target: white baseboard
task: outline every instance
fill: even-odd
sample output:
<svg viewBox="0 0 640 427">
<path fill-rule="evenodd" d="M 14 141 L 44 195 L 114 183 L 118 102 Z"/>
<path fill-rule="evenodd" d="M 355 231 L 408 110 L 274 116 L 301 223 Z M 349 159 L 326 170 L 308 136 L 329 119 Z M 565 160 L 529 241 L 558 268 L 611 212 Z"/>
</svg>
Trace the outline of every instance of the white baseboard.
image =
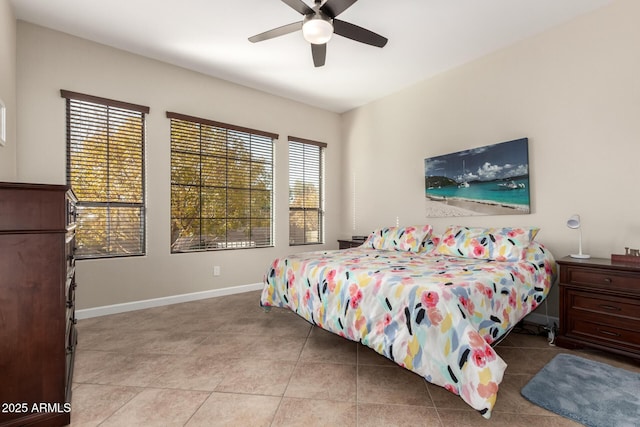
<svg viewBox="0 0 640 427">
<path fill-rule="evenodd" d="M 535 313 L 531 313 L 525 317 L 524 320 L 535 324 L 551 327 L 555 321 L 555 325 L 559 325 L 559 317 L 548 316 L 544 314 Z"/>
<path fill-rule="evenodd" d="M 123 303 L 86 309 L 76 310 L 76 319 L 84 319 L 150 308 L 204 299 L 253 291 L 263 289 L 264 283 L 251 284 L 211 290 L 152 299 Z"/>
<path fill-rule="evenodd" d="M 259 290 L 263 289 L 263 283 L 256 283 L 254 284 L 244 285 L 185 294 L 171 296 L 104 306 L 86 309 L 76 310 L 76 319 L 84 319 L 103 316 L 156 307 L 223 296 Z M 524 320 L 537 324 L 547 326 L 551 326 L 554 322 L 559 325 L 559 318 L 537 313 L 529 313 Z"/>
</svg>

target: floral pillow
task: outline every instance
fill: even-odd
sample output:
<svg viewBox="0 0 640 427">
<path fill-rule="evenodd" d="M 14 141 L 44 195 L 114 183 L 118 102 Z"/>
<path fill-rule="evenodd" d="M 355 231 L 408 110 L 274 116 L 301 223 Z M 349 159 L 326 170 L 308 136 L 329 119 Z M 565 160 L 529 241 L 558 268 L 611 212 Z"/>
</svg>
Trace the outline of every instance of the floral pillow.
<svg viewBox="0 0 640 427">
<path fill-rule="evenodd" d="M 369 235 L 363 246 L 375 249 L 381 249 L 385 246 L 385 242 L 388 238 L 389 235 L 395 227 L 386 227 L 384 228 L 376 229 Z"/>
<path fill-rule="evenodd" d="M 422 243 L 432 234 L 432 227 L 429 225 L 423 225 L 419 226 L 397 227 L 386 227 L 373 231 L 365 243 L 365 246 L 376 249 L 389 250 L 418 252 L 421 251 Z"/>
<path fill-rule="evenodd" d="M 432 234 L 432 235 L 426 238 L 422 243 L 418 251 L 418 252 L 426 254 L 435 253 L 435 249 L 436 249 L 439 243 L 440 239 L 440 237 L 436 236 Z"/>
<path fill-rule="evenodd" d="M 450 226 L 441 237 L 436 249 L 437 253 L 450 256 L 501 261 L 518 261 L 522 259 L 530 243 L 538 233 L 539 229 L 534 227 L 522 228 L 509 227 L 497 228 L 465 227 L 461 226 Z"/>
</svg>

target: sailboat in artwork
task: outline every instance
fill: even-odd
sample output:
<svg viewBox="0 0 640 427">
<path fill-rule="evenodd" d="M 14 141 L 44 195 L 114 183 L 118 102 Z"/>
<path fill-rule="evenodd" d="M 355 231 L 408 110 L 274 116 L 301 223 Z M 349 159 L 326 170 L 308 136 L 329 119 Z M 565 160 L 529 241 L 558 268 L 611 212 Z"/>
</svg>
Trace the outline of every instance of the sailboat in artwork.
<svg viewBox="0 0 640 427">
<path fill-rule="evenodd" d="M 468 188 L 469 186 L 469 184 L 464 178 L 466 174 L 465 160 L 463 160 L 463 171 L 462 178 L 463 176 L 463 181 L 458 184 L 458 188 Z"/>
<path fill-rule="evenodd" d="M 498 186 L 504 189 L 514 190 L 515 189 L 522 189 L 526 188 L 525 184 L 523 183 L 516 183 L 515 181 L 511 180 L 505 183 L 498 183 Z"/>
</svg>

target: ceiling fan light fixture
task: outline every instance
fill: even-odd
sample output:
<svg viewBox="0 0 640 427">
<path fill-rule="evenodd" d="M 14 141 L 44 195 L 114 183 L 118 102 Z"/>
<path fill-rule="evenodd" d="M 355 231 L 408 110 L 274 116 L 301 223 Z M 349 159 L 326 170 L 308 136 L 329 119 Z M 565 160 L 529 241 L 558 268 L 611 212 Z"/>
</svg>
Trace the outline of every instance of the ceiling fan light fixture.
<svg viewBox="0 0 640 427">
<path fill-rule="evenodd" d="M 331 38 L 334 30 L 332 24 L 329 19 L 319 14 L 315 14 L 312 18 L 306 19 L 302 27 L 302 31 L 304 39 L 311 44 L 326 44 Z"/>
</svg>

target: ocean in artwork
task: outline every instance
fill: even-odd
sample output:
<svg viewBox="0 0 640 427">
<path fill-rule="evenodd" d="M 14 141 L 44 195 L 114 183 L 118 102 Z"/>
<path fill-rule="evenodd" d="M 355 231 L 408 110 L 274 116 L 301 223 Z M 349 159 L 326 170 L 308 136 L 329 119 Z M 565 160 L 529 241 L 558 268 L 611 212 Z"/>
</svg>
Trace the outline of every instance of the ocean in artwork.
<svg viewBox="0 0 640 427">
<path fill-rule="evenodd" d="M 447 198 L 448 199 L 454 198 L 458 199 L 488 203 L 493 203 L 521 209 L 528 209 L 530 203 L 529 196 L 529 191 L 527 190 L 528 180 L 523 178 L 501 182 L 471 182 L 468 187 L 463 187 L 453 186 L 437 188 L 427 188 L 426 195 L 434 200 Z"/>
</svg>

